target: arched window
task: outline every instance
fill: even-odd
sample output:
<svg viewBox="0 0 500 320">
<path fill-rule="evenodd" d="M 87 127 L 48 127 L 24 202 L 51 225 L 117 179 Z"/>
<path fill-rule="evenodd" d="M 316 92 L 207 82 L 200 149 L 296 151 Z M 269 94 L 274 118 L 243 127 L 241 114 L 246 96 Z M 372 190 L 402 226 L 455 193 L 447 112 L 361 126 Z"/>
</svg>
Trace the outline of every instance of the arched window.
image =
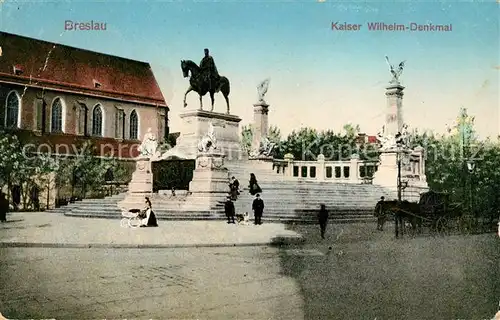
<svg viewBox="0 0 500 320">
<path fill-rule="evenodd" d="M 55 99 L 52 105 L 51 118 L 51 132 L 63 132 L 63 107 L 62 102 L 60 98 L 56 98 L 58 99 Z"/>
<path fill-rule="evenodd" d="M 133 110 L 130 116 L 130 123 L 129 130 L 130 134 L 130 139 L 137 140 L 138 138 L 138 116 L 136 111 L 134 110 Z"/>
<path fill-rule="evenodd" d="M 99 104 L 94 107 L 93 111 L 92 124 L 92 135 L 97 136 L 102 136 L 103 134 L 103 115 L 101 105 L 100 106 Z"/>
<path fill-rule="evenodd" d="M 6 127 L 19 127 L 20 100 L 18 95 L 17 92 L 13 91 L 8 94 L 6 101 L 6 105 L 5 122 Z"/>
</svg>

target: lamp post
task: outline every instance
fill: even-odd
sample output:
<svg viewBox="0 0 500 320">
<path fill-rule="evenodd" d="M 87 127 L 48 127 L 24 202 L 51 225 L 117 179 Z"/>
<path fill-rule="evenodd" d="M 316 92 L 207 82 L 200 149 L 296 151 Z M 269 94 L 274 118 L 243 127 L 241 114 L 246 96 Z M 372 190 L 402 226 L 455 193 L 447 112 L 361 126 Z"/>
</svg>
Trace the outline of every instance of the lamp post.
<svg viewBox="0 0 500 320">
<path fill-rule="evenodd" d="M 407 127 L 405 124 L 403 127 L 403 133 L 399 132 L 396 135 L 396 148 L 397 170 L 397 191 L 398 203 L 400 204 L 402 200 L 402 188 L 403 190 L 401 173 L 402 169 L 402 156 L 406 151 L 409 147 L 408 135 L 407 131 Z M 405 230 L 404 229 L 403 222 L 400 215 L 396 212 L 395 219 L 395 237 L 398 238 L 399 234 L 399 225 L 401 225 L 401 231 Z M 405 187 L 407 186 L 405 183 Z"/>
<path fill-rule="evenodd" d="M 402 200 L 402 196 L 401 177 L 401 165 L 402 163 L 401 158 L 401 154 L 402 150 L 401 150 L 400 146 L 398 146 L 397 151 L 397 194 L 398 202 L 401 202 Z"/>
<path fill-rule="evenodd" d="M 473 195 L 472 190 L 473 184 L 472 177 L 473 179 L 473 174 L 475 167 L 475 163 L 472 159 L 468 159 L 470 160 L 467 160 L 467 167 L 469 174 L 469 211 L 472 215 L 473 209 Z"/>
</svg>

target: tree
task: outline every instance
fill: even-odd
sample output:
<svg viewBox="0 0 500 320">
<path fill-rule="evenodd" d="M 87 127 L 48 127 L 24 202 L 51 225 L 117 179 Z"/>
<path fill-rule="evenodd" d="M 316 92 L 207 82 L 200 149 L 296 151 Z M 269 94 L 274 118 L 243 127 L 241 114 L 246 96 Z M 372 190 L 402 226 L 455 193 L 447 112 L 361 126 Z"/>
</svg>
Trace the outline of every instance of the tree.
<svg viewBox="0 0 500 320">
<path fill-rule="evenodd" d="M 500 173 L 498 169 L 500 165 L 500 141 L 488 139 L 479 141 L 474 129 L 474 117 L 469 116 L 466 109 L 461 109 L 454 125 L 449 129 L 447 134 L 441 135 L 436 135 L 431 132 L 418 133 L 414 134 L 411 147 L 421 145 L 425 151 L 427 181 L 430 189 L 450 193 L 452 202 L 461 203 L 467 208 L 472 205 L 473 212 L 481 216 L 491 219 L 499 214 L 498 210 L 500 202 L 498 188 L 500 184 Z M 473 162 L 475 168 L 469 172 L 466 162 Z"/>
<path fill-rule="evenodd" d="M 350 123 L 343 125 L 343 129 L 345 133 L 345 136 L 351 139 L 356 139 L 360 131 L 360 126 L 358 125 L 354 125 Z"/>
<path fill-rule="evenodd" d="M 88 192 L 94 192 L 101 188 L 105 181 L 106 173 L 107 171 L 112 169 L 115 181 L 120 175 L 125 175 L 125 169 L 113 158 L 106 157 L 104 158 L 97 157 L 95 151 L 95 146 L 89 141 L 87 141 L 78 147 L 78 153 L 73 157 L 64 160 L 61 165 L 60 173 L 58 176 L 57 185 L 60 187 L 68 183 L 70 184 L 73 190 L 79 186 L 82 190 L 82 197 L 85 198 Z"/>
<path fill-rule="evenodd" d="M 305 160 L 307 161 L 316 160 L 316 158 L 319 153 L 319 146 L 318 133 L 316 129 L 306 128 L 301 128 L 298 132 L 294 131 L 291 132 L 281 146 L 282 151 L 286 154 L 289 153 L 293 155 L 296 160 Z"/>
<path fill-rule="evenodd" d="M 22 173 L 21 170 L 23 166 L 25 158 L 23 157 L 21 144 L 16 136 L 4 132 L 0 132 L 0 136 L 3 136 L 0 140 L 0 182 L 2 185 L 9 184 L 14 180 Z M 14 176 L 15 173 L 18 173 L 18 175 Z"/>
<path fill-rule="evenodd" d="M 327 161 L 349 160 L 352 154 L 361 152 L 357 142 L 357 138 L 359 131 L 359 126 L 354 126 L 349 124 L 344 127 L 344 133 L 337 133 L 332 130 L 327 130 L 319 132 L 315 129 L 309 128 L 301 128 L 298 132 L 294 131 L 283 141 L 281 145 L 282 153 L 291 153 L 296 160 L 316 161 L 319 154 L 323 154 Z"/>
<path fill-rule="evenodd" d="M 0 134 L 4 137 L 0 141 L 0 185 L 7 185 L 10 193 L 11 186 L 15 185 L 20 187 L 22 203 L 22 208 L 27 209 L 30 204 L 32 188 L 40 184 L 45 186 L 49 178 L 51 173 L 58 170 L 56 161 L 48 155 L 40 154 L 34 154 L 27 152 L 23 145 L 22 145 L 15 134 L 5 133 Z"/>
</svg>

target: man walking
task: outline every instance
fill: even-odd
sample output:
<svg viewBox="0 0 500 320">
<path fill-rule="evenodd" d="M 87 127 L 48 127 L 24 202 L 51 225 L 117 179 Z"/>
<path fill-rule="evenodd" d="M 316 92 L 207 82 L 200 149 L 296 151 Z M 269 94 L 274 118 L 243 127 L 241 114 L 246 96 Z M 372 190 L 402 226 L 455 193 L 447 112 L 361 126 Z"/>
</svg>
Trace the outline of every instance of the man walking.
<svg viewBox="0 0 500 320">
<path fill-rule="evenodd" d="M 9 207 L 9 202 L 6 198 L 4 193 L 1 190 L 0 192 L 0 222 L 6 222 L 6 215 L 8 211 Z"/>
<path fill-rule="evenodd" d="M 261 220 L 264 208 L 264 203 L 262 199 L 260 198 L 260 194 L 256 194 L 256 197 L 253 202 L 252 207 L 252 208 L 254 212 L 254 224 L 257 225 L 261 225 L 262 223 L 262 221 Z"/>
<path fill-rule="evenodd" d="M 225 213 L 228 220 L 227 223 L 230 224 L 235 224 L 235 208 L 234 204 L 231 200 L 231 196 L 228 195 L 224 206 L 225 210 Z"/>
<path fill-rule="evenodd" d="M 377 219 L 377 230 L 382 231 L 383 231 L 383 226 L 385 223 L 386 217 L 385 208 L 384 206 L 385 200 L 384 196 L 382 196 L 376 205 L 374 214 Z"/>
<path fill-rule="evenodd" d="M 319 213 L 318 214 L 319 226 L 320 224 L 321 238 L 324 239 L 325 239 L 325 233 L 329 215 L 325 205 L 323 204 L 321 204 Z"/>
</svg>

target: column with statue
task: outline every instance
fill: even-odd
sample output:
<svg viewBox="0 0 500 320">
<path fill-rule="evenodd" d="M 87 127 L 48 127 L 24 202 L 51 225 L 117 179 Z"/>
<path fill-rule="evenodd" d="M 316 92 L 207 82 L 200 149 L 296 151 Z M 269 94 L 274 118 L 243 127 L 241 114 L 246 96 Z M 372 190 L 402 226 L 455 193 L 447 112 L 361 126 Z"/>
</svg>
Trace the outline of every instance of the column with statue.
<svg viewBox="0 0 500 320">
<path fill-rule="evenodd" d="M 386 94 L 387 102 L 385 123 L 378 135 L 378 140 L 380 144 L 380 159 L 377 171 L 374 176 L 373 183 L 384 186 L 397 192 L 398 201 L 403 198 L 402 191 L 406 190 L 405 200 L 418 201 L 420 193 L 428 189 L 425 173 L 425 164 L 424 151 L 422 147 L 411 150 L 410 141 L 411 136 L 408 125 L 403 120 L 403 105 L 402 101 L 404 88 L 401 84 L 399 80 L 404 67 L 404 61 L 399 64 L 397 68 L 390 64 L 388 57 L 386 55 L 386 60 L 390 68 L 392 78 L 389 84 L 386 88 Z M 413 171 L 411 162 L 413 158 L 418 168 Z"/>
<path fill-rule="evenodd" d="M 253 134 L 251 150 L 249 155 L 251 159 L 265 160 L 273 158 L 272 153 L 275 146 L 269 139 L 268 136 L 269 125 L 268 120 L 269 104 L 266 103 L 264 97 L 267 92 L 269 87 L 270 79 L 268 78 L 261 82 L 257 87 L 258 95 L 258 101 L 254 105 L 254 113 Z"/>
<path fill-rule="evenodd" d="M 381 185 L 394 191 L 398 191 L 398 187 L 400 176 L 400 166 L 400 162 L 401 144 L 397 141 L 401 142 L 401 132 L 403 128 L 407 129 L 403 122 L 402 104 L 403 92 L 404 88 L 400 83 L 400 79 L 404 66 L 405 60 L 399 64 L 397 70 L 390 62 L 386 55 L 386 60 L 389 66 L 392 77 L 386 89 L 387 106 L 386 111 L 385 124 L 377 135 L 380 146 L 380 161 L 377 170 L 374 175 L 373 184 Z"/>
</svg>

